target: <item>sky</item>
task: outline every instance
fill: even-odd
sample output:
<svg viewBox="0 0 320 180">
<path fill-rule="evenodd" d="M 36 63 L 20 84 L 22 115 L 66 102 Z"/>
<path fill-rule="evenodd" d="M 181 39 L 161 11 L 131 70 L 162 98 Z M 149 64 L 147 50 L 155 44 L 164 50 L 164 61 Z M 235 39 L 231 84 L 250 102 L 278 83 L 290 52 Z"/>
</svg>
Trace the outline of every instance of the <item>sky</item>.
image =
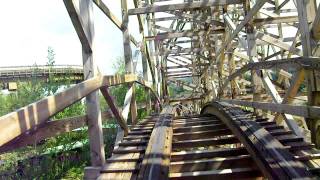
<svg viewBox="0 0 320 180">
<path fill-rule="evenodd" d="M 0 51 L 1 53 L 0 66 L 7 66 L 30 65 L 36 64 L 41 65 L 46 64 L 47 60 L 47 50 L 49 46 L 53 48 L 56 54 L 55 58 L 56 64 L 82 65 L 82 56 L 81 45 L 73 25 L 62 0 L 29 0 L 27 1 L 22 0 L 18 1 L 2 1 L 0 8 L 0 20 L 1 24 L 0 33 Z M 94 57 L 100 70 L 105 74 L 113 74 L 115 71 L 112 66 L 118 58 L 123 56 L 122 33 L 94 4 L 95 45 Z M 104 1 L 114 14 L 121 20 L 120 1 Z M 135 17 L 131 17 L 129 27 L 137 21 Z M 132 30 L 131 33 L 139 40 L 139 33 Z M 129 4 L 129 8 L 132 8 L 133 4 Z"/>
<path fill-rule="evenodd" d="M 49 46 L 53 48 L 56 54 L 55 58 L 56 64 L 82 65 L 82 60 L 81 45 L 66 9 L 62 0 L 32 0 L 8 1 L 2 0 L 0 8 L 0 54 L 1 52 L 0 66 L 34 65 L 35 64 L 42 65 L 47 62 L 47 50 Z M 95 41 L 94 57 L 101 72 L 108 75 L 116 73 L 113 65 L 117 59 L 123 57 L 122 32 L 94 5 L 94 11 Z M 120 21 L 121 19 L 121 8 L 120 0 L 104 0 L 104 2 Z M 129 23 L 129 31 L 139 42 L 141 39 L 138 30 L 138 25 L 136 16 L 130 16 Z M 284 35 L 294 37 L 295 30 L 288 29 Z M 133 1 L 128 0 L 128 9 L 134 8 Z M 169 16 L 166 13 L 157 13 L 156 17 L 160 17 Z M 141 69 L 141 60 L 138 60 L 138 65 L 137 70 Z M 170 23 L 158 24 L 168 28 Z M 290 3 L 283 8 L 287 8 L 294 5 Z M 157 4 L 166 4 L 170 2 L 166 1 Z M 133 53 L 134 55 L 136 50 L 132 44 Z"/>
</svg>

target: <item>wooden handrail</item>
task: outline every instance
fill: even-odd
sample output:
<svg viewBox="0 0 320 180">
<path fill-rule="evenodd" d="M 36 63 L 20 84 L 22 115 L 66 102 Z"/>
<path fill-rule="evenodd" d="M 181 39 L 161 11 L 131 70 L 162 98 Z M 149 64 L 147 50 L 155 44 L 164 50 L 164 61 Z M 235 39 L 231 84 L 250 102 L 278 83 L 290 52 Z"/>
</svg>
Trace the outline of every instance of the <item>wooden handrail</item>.
<svg viewBox="0 0 320 180">
<path fill-rule="evenodd" d="M 55 95 L 50 96 L 43 99 L 34 103 L 28 105 L 6 115 L 0 117 L 0 146 L 6 143 L 28 130 L 35 126 L 47 121 L 50 117 L 61 111 L 67 107 L 73 104 L 89 94 L 103 86 L 109 85 L 110 86 L 129 82 L 133 82 L 137 80 L 137 76 L 129 74 L 130 75 L 126 75 L 104 76 L 99 76 L 86 80 Z"/>
<path fill-rule="evenodd" d="M 84 116 L 77 116 L 63 119 L 48 121 L 36 126 L 20 135 L 2 146 L 0 146 L 0 154 L 14 150 L 20 148 L 30 145 L 33 145 L 43 140 L 54 137 L 60 135 L 64 133 L 70 132 L 76 129 L 87 126 L 87 119 L 88 121 L 87 115 L 82 115 Z M 102 119 L 106 120 L 106 122 L 109 117 L 110 118 L 114 117 L 110 109 L 103 112 L 102 113 Z M 146 108 L 146 104 L 138 104 L 138 109 L 142 109 Z"/>
</svg>

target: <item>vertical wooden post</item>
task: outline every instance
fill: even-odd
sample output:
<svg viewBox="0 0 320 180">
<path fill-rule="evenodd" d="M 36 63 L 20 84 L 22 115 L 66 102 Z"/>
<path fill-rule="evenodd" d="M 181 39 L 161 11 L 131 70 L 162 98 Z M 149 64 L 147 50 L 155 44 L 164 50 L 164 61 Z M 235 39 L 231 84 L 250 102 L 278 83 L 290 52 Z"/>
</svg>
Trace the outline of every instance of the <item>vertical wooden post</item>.
<svg viewBox="0 0 320 180">
<path fill-rule="evenodd" d="M 142 54 L 142 59 L 143 75 L 144 81 L 148 82 L 149 80 L 149 74 L 148 74 L 149 72 L 148 63 L 145 56 L 143 55 Z M 145 87 L 145 92 L 146 104 L 146 108 L 147 114 L 150 114 L 151 108 L 152 110 L 151 105 L 151 93 L 149 88 Z"/>
<path fill-rule="evenodd" d="M 229 71 L 229 75 L 230 75 L 235 72 L 235 64 L 234 59 L 233 52 L 232 50 L 229 52 L 227 52 L 228 63 Z M 236 92 L 236 83 L 234 79 L 233 80 L 232 79 L 230 83 L 231 87 L 231 95 L 232 99 L 235 99 L 237 93 Z"/>
<path fill-rule="evenodd" d="M 143 78 L 145 82 L 148 82 L 149 80 L 149 76 L 150 68 L 151 64 L 148 64 L 147 58 L 151 58 L 149 57 L 145 57 L 148 56 L 146 46 L 147 46 L 147 42 L 144 39 L 144 29 L 143 24 L 144 24 L 142 20 L 141 15 L 138 15 L 139 27 L 140 34 L 142 35 L 143 39 L 142 46 L 141 44 L 142 60 Z M 152 109 L 151 102 L 151 93 L 149 88 L 145 87 L 144 89 L 145 91 L 146 109 L 147 114 L 149 115 Z M 137 1 L 138 0 L 134 0 L 135 6 L 136 8 L 140 7 L 140 6 Z M 149 22 L 147 22 L 147 28 L 149 28 Z M 147 14 L 147 18 L 149 18 L 149 14 Z M 148 1 L 147 3 L 149 3 Z M 151 59 L 150 60 L 151 62 Z"/>
<path fill-rule="evenodd" d="M 136 90 L 135 83 L 133 83 L 132 86 L 133 89 L 131 90 L 133 90 L 132 93 L 133 93 L 132 96 L 130 107 L 131 122 L 132 124 L 136 124 L 137 122 L 137 114 L 138 116 L 136 101 L 135 94 Z"/>
<path fill-rule="evenodd" d="M 95 91 L 86 97 L 87 114 L 88 120 L 90 149 L 91 163 L 92 166 L 103 166 L 105 163 L 105 154 L 103 140 L 102 121 L 98 93 L 98 91 Z M 80 16 L 82 19 L 83 24 L 83 28 L 86 32 L 87 37 L 92 49 L 94 49 L 94 36 L 93 13 L 93 1 L 81 0 L 79 2 L 80 12 Z M 98 74 L 97 67 L 94 60 L 93 52 L 85 51 L 83 47 L 82 50 L 84 74 L 85 79 L 92 78 Z"/>
<path fill-rule="evenodd" d="M 312 36 L 310 35 L 309 24 L 308 22 L 313 20 L 315 17 L 315 5 L 313 1 L 308 1 L 303 0 L 299 1 L 295 1 L 298 12 L 299 22 L 299 28 L 301 35 L 301 39 L 303 54 L 303 56 L 307 57 L 312 56 L 312 49 L 311 45 Z M 320 72 L 316 70 L 308 70 L 306 71 L 308 86 L 308 104 L 311 106 L 319 106 L 320 104 Z M 320 145 L 320 137 L 318 137 L 320 124 L 319 119 L 307 119 L 308 124 L 311 131 L 311 136 L 312 140 L 316 145 L 319 149 Z"/>
<path fill-rule="evenodd" d="M 133 73 L 134 73 L 134 70 L 132 58 L 132 51 L 130 45 L 130 36 L 128 27 L 128 23 L 129 19 L 127 5 L 127 0 L 121 0 L 122 16 L 123 23 L 122 24 L 123 40 L 124 50 L 125 66 L 126 74 Z M 133 93 L 131 101 L 130 109 L 131 115 L 131 123 L 134 124 L 136 123 L 137 117 L 137 111 L 135 95 L 135 86 L 136 85 L 132 84 L 133 88 Z"/>
<path fill-rule="evenodd" d="M 160 71 L 161 79 L 162 91 L 162 95 L 165 102 L 169 102 L 169 100 L 167 88 L 167 82 L 166 73 L 167 63 L 166 65 L 164 58 L 166 57 L 162 56 L 161 61 L 159 65 L 160 65 Z"/>
<path fill-rule="evenodd" d="M 310 35 L 309 24 L 308 22 L 313 20 L 315 17 L 315 5 L 314 1 L 298 0 L 294 0 L 297 8 L 299 20 L 299 30 L 301 34 L 301 41 L 303 53 L 303 56 L 307 57 L 312 56 L 312 49 L 311 45 L 312 36 Z M 313 106 L 320 106 L 320 72 L 316 70 L 308 70 L 306 71 L 308 86 L 308 105 Z M 306 120 L 308 125 L 311 132 L 311 140 L 315 144 L 318 149 L 320 146 L 320 118 L 307 118 Z"/>
<path fill-rule="evenodd" d="M 251 62 L 252 61 L 254 60 L 252 59 L 257 57 L 256 43 L 255 39 L 256 41 L 254 30 L 254 28 L 252 24 L 248 23 L 246 26 L 247 40 L 248 45 L 248 49 L 247 53 Z M 252 85 L 253 97 L 253 101 L 261 101 L 262 85 L 262 84 L 261 80 L 256 71 L 251 71 Z M 249 0 L 246 0 L 244 4 L 245 14 L 245 16 L 250 9 L 250 4 Z M 256 114 L 261 115 L 261 110 L 258 110 L 256 109 L 254 110 Z"/>
</svg>

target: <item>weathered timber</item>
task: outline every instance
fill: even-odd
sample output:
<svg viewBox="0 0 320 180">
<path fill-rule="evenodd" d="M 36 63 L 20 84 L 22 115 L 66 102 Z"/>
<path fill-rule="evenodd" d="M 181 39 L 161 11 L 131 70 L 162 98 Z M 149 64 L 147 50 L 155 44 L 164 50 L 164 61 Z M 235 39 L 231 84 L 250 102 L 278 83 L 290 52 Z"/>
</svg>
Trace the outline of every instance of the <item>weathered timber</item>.
<svg viewBox="0 0 320 180">
<path fill-rule="evenodd" d="M 172 129 L 171 122 L 172 124 L 173 115 L 176 109 L 170 106 L 166 106 L 162 111 L 160 115 L 159 119 L 156 123 L 151 135 L 145 154 L 144 158 L 142 162 L 142 167 L 140 170 L 138 178 L 142 179 L 168 179 L 170 160 L 171 147 L 172 135 Z"/>
</svg>

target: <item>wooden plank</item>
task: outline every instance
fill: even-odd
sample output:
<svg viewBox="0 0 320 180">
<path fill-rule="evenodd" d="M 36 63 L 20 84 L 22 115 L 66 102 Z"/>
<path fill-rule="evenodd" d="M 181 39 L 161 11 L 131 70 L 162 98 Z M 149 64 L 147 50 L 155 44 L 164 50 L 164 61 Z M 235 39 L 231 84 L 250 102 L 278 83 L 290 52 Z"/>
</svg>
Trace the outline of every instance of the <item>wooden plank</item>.
<svg viewBox="0 0 320 180">
<path fill-rule="evenodd" d="M 180 161 L 193 160 L 209 158 L 224 157 L 233 156 L 246 155 L 248 154 L 247 150 L 243 147 L 240 147 L 236 148 L 217 148 L 210 150 L 200 150 L 186 151 L 172 152 L 171 155 L 171 161 L 173 162 Z"/>
<path fill-rule="evenodd" d="M 172 145 L 173 150 L 181 149 L 186 148 L 190 148 L 205 147 L 219 145 L 223 145 L 239 143 L 239 141 L 236 137 L 232 136 L 230 137 L 226 137 L 214 138 L 204 139 L 188 140 L 173 142 Z"/>
<path fill-rule="evenodd" d="M 206 124 L 196 125 L 184 127 L 175 127 L 174 129 L 174 133 L 181 133 L 192 132 L 203 131 L 210 130 L 215 129 L 213 130 L 225 129 L 226 127 L 225 125 L 220 122 L 214 121 L 200 121 L 203 122 L 208 122 L 211 124 Z"/>
<path fill-rule="evenodd" d="M 210 159 L 200 160 L 183 161 L 171 162 L 170 167 L 170 173 L 180 173 L 187 172 L 202 171 L 218 169 L 227 169 L 241 167 L 252 167 L 254 166 L 254 162 L 250 156 L 248 155 L 239 155 L 241 156 L 231 157 L 219 157 Z"/>
<path fill-rule="evenodd" d="M 126 136 L 128 133 L 128 128 L 127 123 L 124 119 L 122 115 L 119 111 L 115 104 L 113 99 L 111 95 L 110 95 L 108 91 L 108 87 L 104 86 L 106 87 L 101 87 L 100 90 L 106 101 L 111 110 L 115 117 L 117 121 L 117 122 L 120 126 L 124 132 L 124 136 Z"/>
<path fill-rule="evenodd" d="M 168 179 L 169 168 L 170 162 L 171 144 L 172 138 L 172 129 L 171 125 L 174 112 L 175 114 L 175 108 L 168 106 L 163 109 L 163 110 L 160 115 L 159 119 L 156 123 L 151 135 L 145 154 L 140 171 L 138 177 L 140 179 L 149 179 L 151 178 L 156 180 L 159 179 Z"/>
<path fill-rule="evenodd" d="M 169 177 L 174 180 L 181 179 L 185 180 L 202 179 L 225 179 L 229 178 L 236 179 L 245 179 L 256 178 L 261 177 L 261 172 L 255 168 L 236 168 L 232 169 L 213 170 L 205 171 L 196 171 L 192 172 L 176 173 L 170 173 Z"/>
<path fill-rule="evenodd" d="M 210 130 L 204 131 L 190 132 L 178 133 L 174 133 L 173 140 L 174 141 L 192 140 L 198 139 L 209 138 L 219 136 L 230 135 L 232 134 L 230 130 L 228 129 L 220 129 L 216 130 Z"/>
<path fill-rule="evenodd" d="M 243 2 L 240 0 L 209 0 L 211 1 L 199 2 L 194 2 L 177 4 L 163 5 L 148 5 L 144 7 L 132 9 L 129 10 L 128 13 L 130 15 L 144 14 L 148 13 L 163 12 L 167 11 L 186 10 L 190 10 L 194 9 L 199 8 L 214 6 L 219 6 L 233 4 L 239 4 Z"/>
</svg>

